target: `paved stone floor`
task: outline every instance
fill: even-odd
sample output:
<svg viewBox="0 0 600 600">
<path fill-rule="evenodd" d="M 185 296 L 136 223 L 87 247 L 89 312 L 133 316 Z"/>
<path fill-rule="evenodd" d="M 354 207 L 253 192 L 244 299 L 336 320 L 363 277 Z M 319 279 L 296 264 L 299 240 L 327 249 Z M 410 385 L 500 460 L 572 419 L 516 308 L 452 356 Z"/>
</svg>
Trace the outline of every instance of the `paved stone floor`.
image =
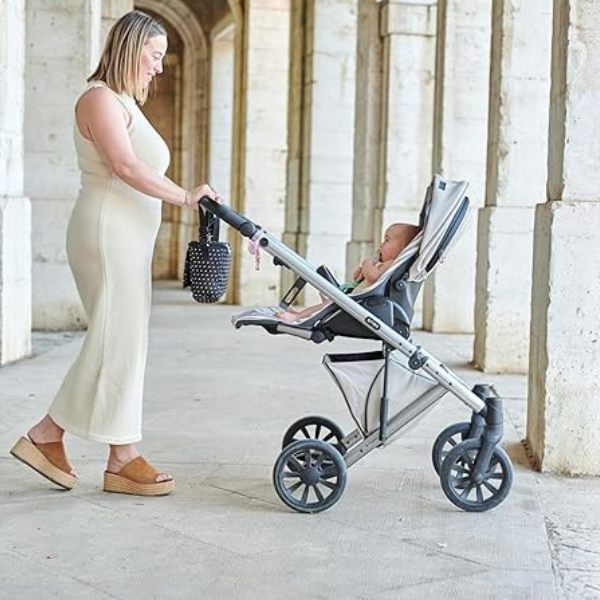
<svg viewBox="0 0 600 600">
<path fill-rule="evenodd" d="M 277 497 L 270 478 L 285 429 L 298 417 L 317 413 L 334 419 L 348 432 L 353 424 L 336 387 L 320 363 L 324 352 L 377 349 L 376 343 L 345 339 L 318 346 L 287 336 L 271 336 L 259 328 L 234 329 L 228 322 L 234 307 L 193 305 L 187 293 L 166 286 L 155 291 L 145 398 L 144 439 L 140 448 L 149 458 L 174 474 L 178 486 L 173 496 L 149 499 L 107 494 L 100 491 L 106 448 L 68 436 L 65 442 L 81 479 L 73 492 L 59 492 L 8 454 L 11 445 L 45 410 L 81 343 L 81 334 L 36 334 L 34 357 L 0 369 L 0 567 L 0 599 L 147 599 L 151 598 L 288 599 L 398 599 L 477 598 L 572 599 L 600 598 L 600 479 L 565 479 L 530 470 L 520 440 L 524 437 L 526 381 L 522 376 L 488 376 L 469 368 L 472 337 L 415 333 L 415 339 L 468 382 L 493 382 L 505 401 L 506 415 L 504 446 L 515 464 L 516 476 L 511 496 L 497 509 L 483 514 L 463 513 L 446 499 L 430 462 L 431 445 L 444 426 L 469 417 L 467 408 L 449 395 L 424 420 L 387 448 L 373 452 L 351 468 L 343 497 L 332 509 L 312 516 L 293 513 Z"/>
</svg>

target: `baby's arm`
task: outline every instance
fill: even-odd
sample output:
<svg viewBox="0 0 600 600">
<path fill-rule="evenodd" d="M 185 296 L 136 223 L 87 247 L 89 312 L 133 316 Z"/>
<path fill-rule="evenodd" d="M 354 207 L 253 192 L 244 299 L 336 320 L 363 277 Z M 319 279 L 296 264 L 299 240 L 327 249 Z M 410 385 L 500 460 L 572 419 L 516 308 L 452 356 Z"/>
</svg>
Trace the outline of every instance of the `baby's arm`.
<svg viewBox="0 0 600 600">
<path fill-rule="evenodd" d="M 374 283 L 391 265 L 395 261 L 391 260 L 383 262 L 375 262 L 371 257 L 362 262 L 362 274 L 365 281 L 369 284 Z"/>
</svg>

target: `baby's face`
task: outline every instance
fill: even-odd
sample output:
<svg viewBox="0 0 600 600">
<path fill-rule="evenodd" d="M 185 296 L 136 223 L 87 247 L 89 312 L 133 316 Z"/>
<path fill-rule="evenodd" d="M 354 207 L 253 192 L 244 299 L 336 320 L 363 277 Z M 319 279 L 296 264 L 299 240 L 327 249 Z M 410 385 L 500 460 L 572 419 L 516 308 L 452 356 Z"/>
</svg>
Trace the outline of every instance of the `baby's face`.
<svg viewBox="0 0 600 600">
<path fill-rule="evenodd" d="M 384 262 L 392 260 L 396 258 L 406 245 L 406 236 L 402 227 L 397 225 L 395 225 L 388 228 L 385 233 L 384 238 L 379 247 L 380 261 Z"/>
</svg>

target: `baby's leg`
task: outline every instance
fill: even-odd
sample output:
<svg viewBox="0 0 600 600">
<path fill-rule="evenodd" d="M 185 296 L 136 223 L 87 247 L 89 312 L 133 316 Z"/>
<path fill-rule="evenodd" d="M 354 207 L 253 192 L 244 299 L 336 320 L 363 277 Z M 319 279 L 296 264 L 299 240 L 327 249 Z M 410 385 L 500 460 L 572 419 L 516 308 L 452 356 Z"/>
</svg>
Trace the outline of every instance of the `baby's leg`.
<svg viewBox="0 0 600 600">
<path fill-rule="evenodd" d="M 305 309 L 298 311 L 289 308 L 286 310 L 276 314 L 276 317 L 287 322 L 291 322 L 307 318 L 311 316 L 325 307 L 331 303 L 330 299 L 315 305 L 307 307 Z"/>
</svg>

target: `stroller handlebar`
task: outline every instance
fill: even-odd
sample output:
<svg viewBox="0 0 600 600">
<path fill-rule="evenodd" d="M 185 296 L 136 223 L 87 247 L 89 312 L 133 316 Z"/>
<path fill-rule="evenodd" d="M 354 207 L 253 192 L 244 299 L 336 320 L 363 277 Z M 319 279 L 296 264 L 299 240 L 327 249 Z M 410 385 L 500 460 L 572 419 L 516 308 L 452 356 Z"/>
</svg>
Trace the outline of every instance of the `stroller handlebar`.
<svg viewBox="0 0 600 600">
<path fill-rule="evenodd" d="M 245 237 L 252 238 L 259 228 L 254 222 L 227 206 L 219 203 L 205 195 L 200 199 L 199 204 L 206 209 L 236 229 Z"/>
</svg>

